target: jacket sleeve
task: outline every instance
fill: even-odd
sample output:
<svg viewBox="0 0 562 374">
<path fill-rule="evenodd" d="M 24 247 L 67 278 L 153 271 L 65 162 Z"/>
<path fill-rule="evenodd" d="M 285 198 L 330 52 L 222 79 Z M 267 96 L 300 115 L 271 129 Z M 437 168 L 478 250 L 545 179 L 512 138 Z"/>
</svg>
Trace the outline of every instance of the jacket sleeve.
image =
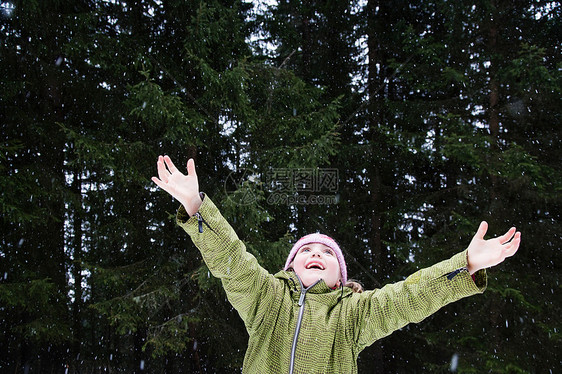
<svg viewBox="0 0 562 374">
<path fill-rule="evenodd" d="M 194 243 L 200 251 L 204 260 L 213 276 L 220 278 L 230 302 L 240 315 L 249 331 L 262 320 L 268 309 L 268 305 L 273 302 L 275 294 L 283 285 L 257 263 L 256 257 L 247 252 L 244 244 L 237 236 L 232 228 L 216 207 L 209 197 L 205 196 L 202 204 L 196 215 L 189 217 L 182 205 L 179 209 L 177 215 L 177 222 L 189 235 Z"/>
<path fill-rule="evenodd" d="M 487 282 L 485 269 L 474 273 L 474 279 L 469 273 L 467 267 L 467 251 L 465 250 L 449 259 L 436 264 L 428 268 L 420 270 L 413 274 L 403 281 L 387 285 L 383 288 L 354 295 L 358 299 L 355 311 L 355 324 L 353 328 L 354 339 L 360 350 L 371 344 L 375 341 L 412 322 L 419 322 L 432 314 L 445 305 L 471 295 L 484 292 Z"/>
</svg>

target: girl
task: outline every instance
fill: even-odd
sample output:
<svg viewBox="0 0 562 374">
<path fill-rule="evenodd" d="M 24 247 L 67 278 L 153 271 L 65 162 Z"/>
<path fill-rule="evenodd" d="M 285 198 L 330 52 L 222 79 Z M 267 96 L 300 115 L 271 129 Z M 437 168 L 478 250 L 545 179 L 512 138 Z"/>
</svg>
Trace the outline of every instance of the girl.
<svg viewBox="0 0 562 374">
<path fill-rule="evenodd" d="M 420 270 L 403 281 L 370 291 L 358 292 L 347 286 L 347 269 L 341 249 L 331 237 L 318 234 L 307 235 L 295 243 L 290 252 L 283 271 L 273 275 L 261 267 L 239 239 L 210 199 L 199 191 L 194 162 L 191 158 L 187 164 L 187 176 L 179 171 L 168 156 L 160 156 L 157 163 L 158 177 L 151 180 L 181 203 L 177 216 L 177 222 L 191 237 L 213 275 L 220 278 L 229 300 L 243 320 L 249 335 L 248 347 L 243 364 L 243 373 L 357 373 L 357 355 L 367 346 L 411 322 L 419 322 L 446 304 L 474 294 L 483 292 L 486 286 L 486 274 L 484 269 L 498 264 L 516 252 L 522 235 L 512 227 L 504 236 L 484 241 L 488 225 L 483 222 L 466 250 L 429 268 Z"/>
</svg>

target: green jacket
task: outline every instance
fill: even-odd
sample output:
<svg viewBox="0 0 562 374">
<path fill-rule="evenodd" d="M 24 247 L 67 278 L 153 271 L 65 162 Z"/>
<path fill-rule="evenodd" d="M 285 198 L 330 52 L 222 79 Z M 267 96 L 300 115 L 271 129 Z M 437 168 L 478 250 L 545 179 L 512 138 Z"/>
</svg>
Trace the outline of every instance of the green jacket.
<svg viewBox="0 0 562 374">
<path fill-rule="evenodd" d="M 419 322 L 446 304 L 470 295 L 483 292 L 486 286 L 486 276 L 484 271 L 476 273 L 475 282 L 468 272 L 466 252 L 460 253 L 429 268 L 418 271 L 403 281 L 370 291 L 355 293 L 347 286 L 332 291 L 322 280 L 304 290 L 295 272 L 281 271 L 273 276 L 260 266 L 254 256 L 247 252 L 244 245 L 210 199 L 206 196 L 197 214 L 190 218 L 181 206 L 177 218 L 178 224 L 185 229 L 201 252 L 203 258 L 213 275 L 221 279 L 228 298 L 243 320 L 249 335 L 249 340 L 243 367 L 243 373 L 357 373 L 357 356 L 367 346 L 411 322 Z"/>
</svg>

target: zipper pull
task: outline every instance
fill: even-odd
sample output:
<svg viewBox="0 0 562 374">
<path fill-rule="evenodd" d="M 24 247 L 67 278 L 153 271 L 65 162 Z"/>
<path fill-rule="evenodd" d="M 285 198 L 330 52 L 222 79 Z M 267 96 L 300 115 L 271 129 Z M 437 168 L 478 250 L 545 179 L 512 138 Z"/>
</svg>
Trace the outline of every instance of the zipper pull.
<svg viewBox="0 0 562 374">
<path fill-rule="evenodd" d="M 304 291 L 301 291 L 301 293 L 298 303 L 299 307 L 303 307 L 301 306 L 305 303 L 304 302 L 306 291 L 302 290 Z"/>
<path fill-rule="evenodd" d="M 195 215 L 197 217 L 198 221 L 198 227 L 199 233 L 203 233 L 203 219 L 200 213 L 198 212 L 196 212 Z"/>
<path fill-rule="evenodd" d="M 219 235 L 217 233 L 208 223 L 202 216 L 199 212 L 197 212 L 193 215 L 197 217 L 198 223 L 198 229 L 199 233 L 203 233 L 203 224 L 205 224 L 209 230 L 210 228 L 210 230 L 217 235 Z"/>
<path fill-rule="evenodd" d="M 468 269 L 467 267 L 463 267 L 455 270 L 447 275 L 447 277 L 450 281 L 462 271 L 468 271 Z"/>
</svg>

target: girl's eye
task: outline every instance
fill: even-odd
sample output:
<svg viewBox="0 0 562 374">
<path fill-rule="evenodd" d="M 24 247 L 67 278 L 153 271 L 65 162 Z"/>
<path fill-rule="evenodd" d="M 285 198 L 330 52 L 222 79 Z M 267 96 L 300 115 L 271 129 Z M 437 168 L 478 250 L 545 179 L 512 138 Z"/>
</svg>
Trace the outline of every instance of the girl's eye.
<svg viewBox="0 0 562 374">
<path fill-rule="evenodd" d="M 311 250 L 308 248 L 304 248 L 303 247 L 302 252 L 308 252 Z"/>
<path fill-rule="evenodd" d="M 333 252 L 332 251 L 327 249 L 327 250 L 324 251 L 326 254 L 333 255 Z"/>
</svg>

